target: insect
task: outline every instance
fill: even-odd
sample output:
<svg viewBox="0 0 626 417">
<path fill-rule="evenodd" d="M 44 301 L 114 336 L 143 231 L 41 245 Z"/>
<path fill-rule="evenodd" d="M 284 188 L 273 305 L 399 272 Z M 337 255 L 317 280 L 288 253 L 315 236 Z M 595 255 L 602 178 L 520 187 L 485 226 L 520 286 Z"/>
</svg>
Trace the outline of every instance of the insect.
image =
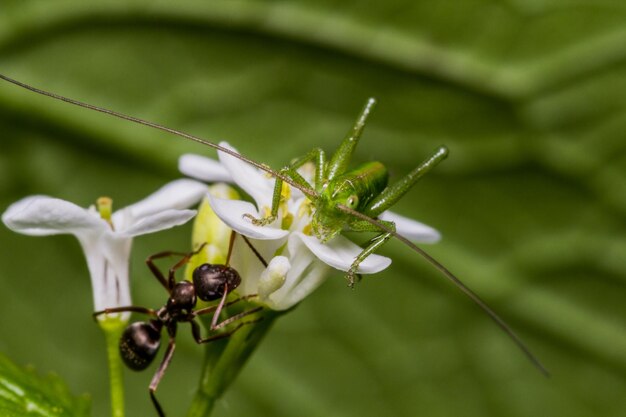
<svg viewBox="0 0 626 417">
<path fill-rule="evenodd" d="M 146 264 L 159 282 L 167 291 L 169 296 L 165 305 L 157 310 L 139 306 L 127 306 L 111 308 L 93 313 L 94 318 L 104 314 L 123 312 L 143 313 L 153 318 L 149 321 L 140 321 L 129 324 L 122 334 L 119 345 L 120 356 L 127 367 L 133 370 L 140 371 L 146 369 L 156 357 L 161 343 L 161 333 L 164 327 L 170 340 L 163 358 L 149 385 L 150 397 L 160 417 L 165 417 L 164 412 L 155 395 L 158 386 L 173 357 L 178 323 L 190 323 L 193 337 L 197 344 L 207 343 L 228 337 L 245 325 L 256 321 L 239 322 L 231 329 L 203 338 L 196 317 L 207 314 L 213 314 L 209 331 L 215 332 L 251 314 L 260 311 L 262 307 L 253 308 L 219 321 L 220 315 L 224 308 L 246 299 L 256 297 L 252 294 L 226 303 L 227 296 L 241 284 L 241 278 L 238 272 L 228 265 L 232 252 L 236 233 L 232 231 L 225 265 L 208 264 L 204 263 L 193 270 L 193 283 L 186 280 L 176 282 L 175 272 L 203 249 L 204 243 L 196 251 L 189 253 L 166 251 L 147 257 Z M 182 256 L 181 260 L 171 267 L 167 279 L 155 264 L 154 260 L 171 256 Z M 220 300 L 218 304 L 194 310 L 198 298 L 204 301 L 213 301 Z M 241 236 L 266 268 L 267 264 L 246 237 Z"/>
<path fill-rule="evenodd" d="M 378 233 L 355 259 L 346 274 L 350 288 L 354 286 L 357 270 L 360 263 L 386 243 L 395 234 L 395 225 L 392 221 L 378 220 L 374 223 L 364 220 L 364 216 L 374 219 L 396 203 L 425 174 L 447 157 L 449 151 L 442 145 L 427 159 L 412 171 L 393 185 L 388 186 L 389 175 L 385 166 L 377 161 L 365 163 L 351 170 L 347 170 L 352 154 L 360 138 L 368 117 L 376 103 L 375 99 L 370 97 L 353 127 L 327 163 L 324 151 L 317 147 L 278 172 L 299 185 L 299 189 L 310 195 L 311 203 L 315 209 L 311 224 L 313 232 L 322 243 L 327 242 L 343 230 L 346 225 L 352 231 Z M 274 190 L 270 216 L 255 219 L 252 215 L 245 215 L 255 224 L 261 226 L 271 223 L 275 220 L 279 209 L 283 179 L 277 177 Z M 315 163 L 315 177 L 313 188 L 296 170 L 306 163 L 311 161 Z M 363 216 L 355 217 L 354 210 Z"/>
<path fill-rule="evenodd" d="M 160 130 L 210 147 L 235 157 L 272 175 L 276 180 L 270 217 L 261 218 L 248 217 L 258 225 L 268 224 L 276 216 L 282 181 L 289 184 L 307 196 L 316 210 L 312 226 L 320 239 L 327 240 L 347 226 L 357 231 L 373 231 L 378 233 L 355 259 L 348 273 L 348 282 L 353 284 L 359 263 L 393 237 L 421 256 L 441 273 L 475 303 L 503 330 L 539 371 L 548 376 L 548 371 L 504 320 L 496 313 L 475 293 L 441 263 L 415 244 L 396 232 L 393 223 L 380 220 L 375 217 L 399 200 L 419 179 L 447 156 L 447 149 L 442 147 L 396 184 L 387 187 L 387 174 L 383 164 L 372 162 L 347 172 L 351 156 L 359 140 L 368 116 L 374 105 L 374 100 L 368 101 L 361 114 L 336 152 L 327 161 L 323 151 L 315 149 L 286 167 L 278 171 L 227 148 L 192 135 L 162 125 L 45 91 L 0 74 L 1 79 L 33 92 L 78 106 Z M 308 161 L 314 161 L 317 167 L 314 188 L 296 172 L 297 167 Z"/>
</svg>

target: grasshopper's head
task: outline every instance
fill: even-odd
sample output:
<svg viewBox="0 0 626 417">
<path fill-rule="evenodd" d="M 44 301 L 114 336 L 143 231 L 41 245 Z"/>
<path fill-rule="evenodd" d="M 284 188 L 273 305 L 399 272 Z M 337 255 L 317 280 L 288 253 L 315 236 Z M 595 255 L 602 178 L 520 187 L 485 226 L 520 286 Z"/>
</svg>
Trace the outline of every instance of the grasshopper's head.
<svg viewBox="0 0 626 417">
<path fill-rule="evenodd" d="M 313 215 L 311 225 L 314 235 L 323 243 L 325 243 L 337 235 L 343 229 L 345 222 L 343 212 L 336 212 L 336 210 L 320 210 L 319 207 Z"/>
<path fill-rule="evenodd" d="M 341 204 L 350 208 L 357 209 L 359 202 L 359 197 L 351 187 L 346 187 L 339 183 L 325 187 L 315 205 L 316 210 L 313 216 L 311 224 L 313 232 L 318 239 L 323 243 L 327 242 L 338 234 L 344 227 L 350 219 L 350 214 L 339 210 L 336 204 Z"/>
</svg>

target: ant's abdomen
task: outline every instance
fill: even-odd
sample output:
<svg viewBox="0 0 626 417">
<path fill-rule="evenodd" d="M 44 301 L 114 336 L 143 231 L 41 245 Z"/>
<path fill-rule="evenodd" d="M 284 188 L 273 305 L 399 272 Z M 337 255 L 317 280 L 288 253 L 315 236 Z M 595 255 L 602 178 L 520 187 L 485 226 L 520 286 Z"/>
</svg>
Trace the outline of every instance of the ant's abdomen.
<svg viewBox="0 0 626 417">
<path fill-rule="evenodd" d="M 161 336 L 160 332 L 152 323 L 144 322 L 135 322 L 128 326 L 123 333 L 121 337 L 119 346 L 120 354 L 124 362 L 130 369 L 140 371 L 148 367 L 156 356 L 160 346 L 160 340 Z"/>
</svg>

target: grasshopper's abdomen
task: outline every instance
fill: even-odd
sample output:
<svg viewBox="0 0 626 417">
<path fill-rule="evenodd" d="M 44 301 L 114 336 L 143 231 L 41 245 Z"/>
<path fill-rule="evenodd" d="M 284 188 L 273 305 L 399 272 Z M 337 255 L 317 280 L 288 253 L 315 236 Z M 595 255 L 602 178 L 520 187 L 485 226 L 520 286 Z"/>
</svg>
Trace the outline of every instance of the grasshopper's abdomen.
<svg viewBox="0 0 626 417">
<path fill-rule="evenodd" d="M 386 168 L 382 163 L 374 161 L 362 165 L 335 178 L 329 186 L 331 193 L 331 199 L 342 204 L 346 204 L 355 210 L 359 211 L 368 205 L 371 200 L 382 192 L 387 187 L 388 181 L 388 172 Z M 353 207 L 348 201 L 353 196 L 358 197 Z"/>
</svg>

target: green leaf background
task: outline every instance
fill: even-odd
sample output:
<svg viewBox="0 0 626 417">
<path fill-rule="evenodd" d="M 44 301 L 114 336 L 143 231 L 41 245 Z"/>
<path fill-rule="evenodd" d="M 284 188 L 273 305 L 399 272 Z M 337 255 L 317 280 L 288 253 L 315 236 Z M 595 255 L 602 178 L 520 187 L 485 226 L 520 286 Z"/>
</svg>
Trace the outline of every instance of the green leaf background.
<svg viewBox="0 0 626 417">
<path fill-rule="evenodd" d="M 424 261 L 394 241 L 383 252 L 395 260 L 389 271 L 367 278 L 351 292 L 339 272 L 292 313 L 281 319 L 215 411 L 218 416 L 623 416 L 626 405 L 626 223 L 626 4 L 617 0 L 309 1 L 0 1 L 0 72 L 44 89 L 148 119 L 213 140 L 225 139 L 252 158 L 278 167 L 315 146 L 334 150 L 369 95 L 380 101 L 355 157 L 357 161 L 376 159 L 388 165 L 395 179 L 410 170 L 440 143 L 450 147 L 450 157 L 397 205 L 396 211 L 437 227 L 445 237 L 439 245 L 426 248 L 475 290 L 516 329 L 554 375 L 544 379 L 493 323 Z M 185 151 L 214 156 L 212 150 L 141 127 L 43 98 L 4 83 L 0 85 L 0 210 L 26 194 L 50 194 L 88 206 L 100 195 L 111 195 L 117 208 L 132 203 L 177 176 L 177 157 Z M 90 285 L 81 251 L 73 236 L 34 238 L 16 234 L 0 227 L 0 350 L 17 362 L 60 374 L 75 393 L 92 393 L 95 417 L 109 413 L 103 336 L 93 322 Z M 195 387 L 203 352 L 181 328 L 176 356 L 157 393 L 169 416 L 183 415 Z M 188 248 L 190 231 L 187 227 L 134 241 L 132 294 L 137 305 L 160 306 L 165 296 L 142 262 L 150 253 Z M 147 389 L 151 374 L 128 372 L 128 415 L 153 415 Z"/>
<path fill-rule="evenodd" d="M 58 375 L 49 375 L 43 378 L 37 375 L 33 369 L 24 369 L 14 364 L 0 353 L 0 414 L 4 417 L 21 417 L 26 415 L 30 417 L 81 417 L 89 415 L 90 402 L 88 397 L 73 398 L 66 385 Z"/>
</svg>

